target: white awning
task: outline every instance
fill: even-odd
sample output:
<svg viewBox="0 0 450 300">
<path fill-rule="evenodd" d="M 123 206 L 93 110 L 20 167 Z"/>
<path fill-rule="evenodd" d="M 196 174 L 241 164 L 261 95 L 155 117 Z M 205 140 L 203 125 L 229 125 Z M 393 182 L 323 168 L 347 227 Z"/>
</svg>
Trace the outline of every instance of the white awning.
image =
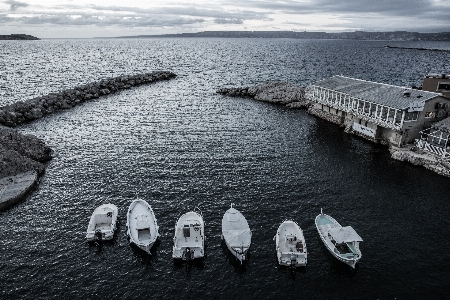
<svg viewBox="0 0 450 300">
<path fill-rule="evenodd" d="M 357 242 L 363 241 L 362 239 L 351 226 L 347 226 L 345 227 L 337 227 L 331 228 L 330 227 L 329 232 L 333 239 L 339 244 L 346 242 L 350 242 L 359 241 Z"/>
</svg>

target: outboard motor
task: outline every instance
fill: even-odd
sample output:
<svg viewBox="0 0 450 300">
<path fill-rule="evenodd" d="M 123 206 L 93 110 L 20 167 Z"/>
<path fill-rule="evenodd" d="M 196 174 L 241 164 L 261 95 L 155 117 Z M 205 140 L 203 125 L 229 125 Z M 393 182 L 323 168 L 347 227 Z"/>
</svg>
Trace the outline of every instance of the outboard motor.
<svg viewBox="0 0 450 300">
<path fill-rule="evenodd" d="M 290 260 L 291 258 L 291 265 L 292 267 L 296 266 L 297 260 L 296 261 L 296 256 L 295 255 L 291 255 Z"/>
<path fill-rule="evenodd" d="M 187 247 L 184 252 L 184 255 L 186 259 L 186 261 L 189 261 L 193 259 L 193 254 L 190 249 L 191 248 Z"/>
<path fill-rule="evenodd" d="M 102 240 L 102 234 L 101 229 L 100 231 L 99 229 L 95 231 L 95 238 L 97 242 L 103 241 Z"/>
</svg>

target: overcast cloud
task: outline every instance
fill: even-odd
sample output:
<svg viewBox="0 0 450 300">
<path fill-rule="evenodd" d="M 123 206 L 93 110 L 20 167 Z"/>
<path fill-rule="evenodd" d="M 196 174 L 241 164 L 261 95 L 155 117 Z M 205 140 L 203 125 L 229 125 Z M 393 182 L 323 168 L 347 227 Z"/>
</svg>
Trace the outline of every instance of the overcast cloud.
<svg viewBox="0 0 450 300">
<path fill-rule="evenodd" d="M 0 34 L 21 33 L 31 34 L 42 38 L 61 37 L 80 37 L 113 36 L 194 32 L 210 30 L 284 30 L 307 31 L 324 31 L 328 32 L 361 30 L 368 31 L 394 31 L 401 30 L 425 32 L 437 32 L 450 31 L 450 0 L 349 0 L 344 1 L 330 0 L 286 0 L 282 1 L 272 0 L 197 0 L 182 2 L 170 0 L 145 3 L 140 1 L 94 0 L 50 0 L 46 1 L 30 0 L 17 1 L 13 0 L 0 0 Z"/>
</svg>

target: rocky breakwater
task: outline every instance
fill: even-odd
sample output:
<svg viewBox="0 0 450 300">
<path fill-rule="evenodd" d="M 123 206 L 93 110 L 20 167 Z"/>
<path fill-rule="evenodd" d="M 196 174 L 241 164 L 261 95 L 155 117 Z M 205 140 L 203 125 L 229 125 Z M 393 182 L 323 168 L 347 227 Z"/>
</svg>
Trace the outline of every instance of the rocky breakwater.
<svg viewBox="0 0 450 300">
<path fill-rule="evenodd" d="M 40 118 L 46 115 L 73 107 L 86 101 L 136 86 L 160 80 L 166 80 L 175 77 L 174 73 L 166 71 L 158 71 L 149 73 L 110 78 L 80 86 L 57 93 L 53 93 L 24 101 L 20 101 L 0 108 L 0 211 L 22 200 L 37 183 L 45 170 L 45 163 L 51 159 L 52 150 L 41 140 L 35 136 L 22 134 L 11 128 Z"/>
<path fill-rule="evenodd" d="M 291 108 L 306 108 L 309 106 L 309 102 L 305 97 L 305 92 L 304 88 L 293 84 L 282 82 L 267 82 L 251 87 L 230 88 L 226 87 L 219 89 L 217 93 L 234 97 L 249 97 L 261 101 L 279 104 L 287 106 Z"/>
<path fill-rule="evenodd" d="M 28 192 L 34 187 L 45 170 L 44 163 L 51 159 L 51 149 L 41 140 L 35 136 L 22 134 L 13 129 L 0 125 L 0 210 L 4 209 L 16 203 L 25 197 Z"/>
<path fill-rule="evenodd" d="M 173 73 L 168 71 L 154 71 L 156 72 L 134 75 L 128 75 L 105 79 L 95 82 L 69 89 L 56 93 L 51 93 L 47 95 L 38 97 L 24 101 L 19 101 L 13 104 L 2 107 L 0 107 L 0 124 L 10 127 L 12 127 L 41 118 L 46 115 L 51 114 L 57 111 L 71 108 L 86 101 L 106 95 L 125 89 L 161 80 L 167 80 L 177 76 Z"/>
</svg>

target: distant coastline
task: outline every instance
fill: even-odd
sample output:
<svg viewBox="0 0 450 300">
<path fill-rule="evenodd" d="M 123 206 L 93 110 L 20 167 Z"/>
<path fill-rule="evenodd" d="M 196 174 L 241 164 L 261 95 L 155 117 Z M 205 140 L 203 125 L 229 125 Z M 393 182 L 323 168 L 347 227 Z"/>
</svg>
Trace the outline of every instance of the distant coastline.
<svg viewBox="0 0 450 300">
<path fill-rule="evenodd" d="M 0 40 L 41 40 L 38 38 L 30 35 L 24 34 L 12 34 L 10 35 L 0 35 Z"/>
<path fill-rule="evenodd" d="M 415 50 L 433 51 L 437 51 L 450 52 L 450 50 L 446 49 L 436 49 L 432 48 L 414 47 L 405 47 L 395 46 L 385 45 L 385 48 L 398 49 Z"/>
<path fill-rule="evenodd" d="M 282 38 L 305 39 L 341 39 L 364 40 L 404 41 L 450 41 L 450 32 L 430 33 L 409 32 L 405 31 L 381 32 L 367 32 L 363 31 L 345 32 L 334 33 L 320 32 L 315 32 L 279 31 L 202 31 L 204 32 L 190 33 L 169 34 L 155 35 L 121 36 L 114 38 L 149 38 L 156 37 L 179 38 L 199 37 L 218 38 Z"/>
</svg>

